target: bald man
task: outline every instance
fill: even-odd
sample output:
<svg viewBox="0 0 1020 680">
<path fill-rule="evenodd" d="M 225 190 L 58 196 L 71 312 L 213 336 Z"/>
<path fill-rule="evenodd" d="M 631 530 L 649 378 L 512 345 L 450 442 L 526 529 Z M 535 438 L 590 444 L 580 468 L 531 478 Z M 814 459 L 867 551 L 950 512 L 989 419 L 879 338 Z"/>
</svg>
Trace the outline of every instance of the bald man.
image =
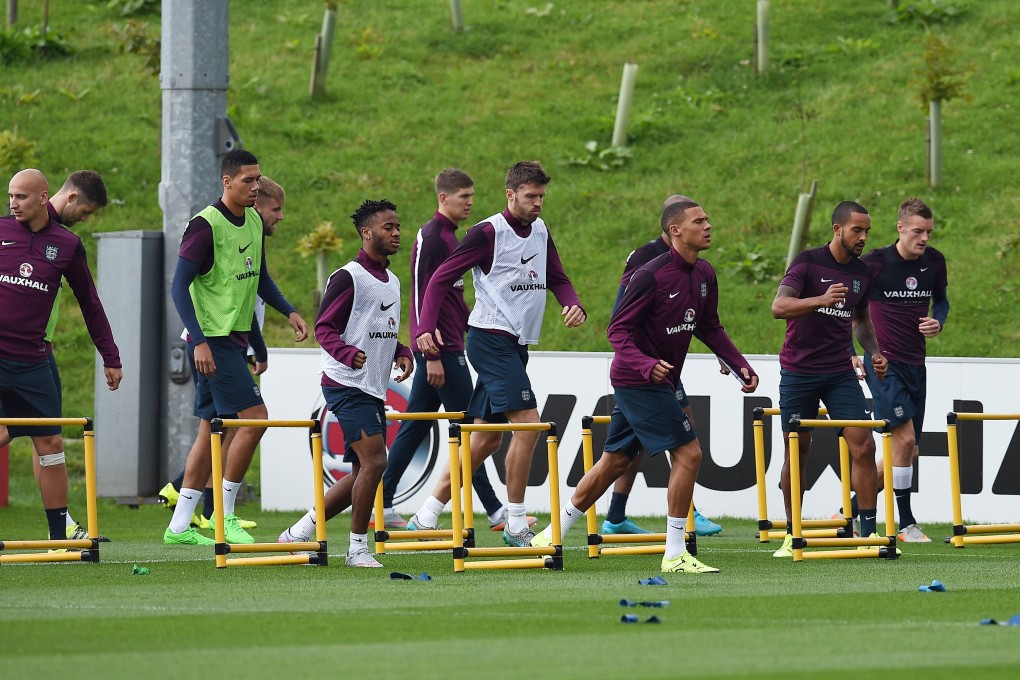
<svg viewBox="0 0 1020 680">
<path fill-rule="evenodd" d="M 48 215 L 57 222 L 68 228 L 80 222 L 84 222 L 108 204 L 106 186 L 99 173 L 91 170 L 80 170 L 69 175 L 60 189 L 47 202 Z M 52 343 L 60 307 L 61 289 L 58 288 L 46 329 L 44 340 L 48 343 Z M 81 539 L 88 538 L 88 532 L 75 521 L 69 511 L 65 517 L 67 539 Z M 62 412 L 62 385 L 56 360 L 52 348 L 48 360 L 58 396 L 58 412 Z M 7 445 L 12 439 L 7 427 L 0 425 L 0 447 Z M 33 458 L 35 478 L 39 479 L 40 469 L 38 452 Z M 101 542 L 110 541 L 104 536 L 99 536 Z"/>
<path fill-rule="evenodd" d="M 645 534 L 653 532 L 643 528 L 626 516 L 626 508 L 633 485 L 640 467 L 643 452 L 639 452 L 630 462 L 625 472 L 615 483 L 607 516 L 602 525 L 602 534 Z M 668 233 L 664 232 L 659 236 L 631 252 L 626 261 L 613 310 L 615 312 L 632 277 L 636 271 L 652 260 L 669 251 L 671 242 Z M 723 530 L 721 526 L 695 510 L 695 533 L 700 536 L 715 535 Z M 689 421 L 694 426 L 693 413 L 683 385 L 677 377 L 676 397 Z M 661 209 L 665 210 L 670 205 L 682 202 L 693 202 L 690 197 L 674 194 L 665 199 Z"/>
<path fill-rule="evenodd" d="M 52 217 L 49 211 L 49 188 L 45 176 L 35 168 L 16 173 L 9 182 L 9 205 L 13 216 L 0 218 L 0 309 L 4 310 L 4 323 L 0 325 L 0 417 L 56 418 L 61 416 L 59 395 L 49 364 L 51 345 L 45 340 L 48 322 L 62 278 L 66 279 L 79 303 L 87 329 L 104 362 L 104 373 L 109 389 L 117 390 L 122 378 L 120 356 L 106 314 L 99 299 L 81 240 Z M 65 539 L 68 486 L 60 426 L 39 426 L 26 428 L 10 428 L 11 437 L 28 436 L 32 438 L 39 465 L 38 479 L 51 540 Z"/>
</svg>

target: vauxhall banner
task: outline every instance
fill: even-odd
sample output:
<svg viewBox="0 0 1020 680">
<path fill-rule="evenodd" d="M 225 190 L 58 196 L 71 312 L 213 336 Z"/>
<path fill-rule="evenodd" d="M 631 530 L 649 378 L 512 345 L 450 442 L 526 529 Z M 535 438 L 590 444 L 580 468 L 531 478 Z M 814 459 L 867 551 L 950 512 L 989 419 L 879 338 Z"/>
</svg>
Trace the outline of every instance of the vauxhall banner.
<svg viewBox="0 0 1020 680">
<path fill-rule="evenodd" d="M 752 409 L 778 406 L 779 363 L 775 355 L 748 355 L 761 380 L 757 392 L 745 396 L 734 378 L 721 375 L 714 355 L 690 355 L 682 371 L 704 457 L 694 495 L 699 508 L 711 516 L 757 517 Z M 952 522 L 946 422 L 946 412 L 1016 413 L 1020 404 L 1004 386 L 1020 382 L 1020 359 L 929 358 L 926 412 L 915 478 L 914 513 L 920 522 Z M 584 415 L 609 415 L 614 400 L 608 378 L 611 353 L 532 352 L 528 368 L 543 421 L 556 421 L 560 430 L 560 496 L 567 500 L 583 473 L 580 430 Z M 1020 432 L 1017 421 L 960 422 L 959 427 L 964 521 L 983 522 L 1014 522 L 1020 520 Z M 334 417 L 325 409 L 319 385 L 319 350 L 269 349 L 269 370 L 262 376 L 262 392 L 272 419 L 319 419 L 323 425 L 326 484 L 330 485 L 351 471 L 343 461 L 343 435 Z M 270 427 L 261 444 L 262 505 L 266 510 L 306 510 L 313 504 L 310 491 L 311 461 L 307 431 Z M 805 473 L 804 517 L 828 517 L 839 509 L 838 448 L 834 429 L 815 430 L 811 458 Z M 430 493 L 448 458 L 446 422 L 437 423 L 419 447 L 397 490 L 394 506 L 405 514 L 413 513 Z M 665 515 L 669 460 L 661 454 L 644 457 L 627 506 L 629 515 Z M 765 456 L 770 518 L 783 517 L 782 496 L 778 486 L 783 459 L 783 440 L 777 417 L 765 421 Z M 526 502 L 529 510 L 549 511 L 548 474 L 544 440 L 540 440 L 533 459 Z M 509 435 L 500 450 L 485 464 L 498 496 L 505 501 L 503 461 Z M 390 383 L 386 404 L 387 412 L 404 412 L 411 380 L 404 384 Z M 605 425 L 593 429 L 596 457 L 605 439 Z M 386 442 L 392 442 L 400 423 L 390 423 Z M 600 513 L 607 509 L 608 496 L 596 504 Z"/>
</svg>

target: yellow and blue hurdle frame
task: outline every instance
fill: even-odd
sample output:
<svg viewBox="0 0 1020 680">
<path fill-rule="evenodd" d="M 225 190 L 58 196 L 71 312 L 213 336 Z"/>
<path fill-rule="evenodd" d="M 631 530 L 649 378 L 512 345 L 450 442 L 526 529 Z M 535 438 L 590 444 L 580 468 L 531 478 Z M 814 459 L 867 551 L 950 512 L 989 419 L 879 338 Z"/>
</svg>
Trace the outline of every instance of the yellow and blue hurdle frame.
<svg viewBox="0 0 1020 680">
<path fill-rule="evenodd" d="M 385 554 L 389 551 L 428 551 L 449 550 L 454 549 L 453 530 L 438 529 L 432 530 L 410 530 L 391 532 L 379 527 L 378 523 L 384 515 L 383 508 L 383 484 L 380 480 L 374 504 L 374 516 L 377 522 L 374 537 L 376 554 Z M 387 420 L 394 421 L 427 420 L 436 421 L 440 420 L 461 421 L 467 416 L 464 412 L 407 412 L 407 413 L 386 413 Z M 462 537 L 464 546 L 474 547 L 475 541 L 473 515 L 463 517 Z M 469 458 L 462 461 L 462 478 L 470 480 L 472 475 Z M 470 497 L 472 491 L 469 484 L 465 494 Z"/>
<path fill-rule="evenodd" d="M 665 550 L 666 533 L 636 534 L 623 534 L 603 535 L 599 533 L 594 503 L 586 512 L 588 557 L 594 559 L 603 555 L 635 555 L 664 554 Z M 589 415 L 582 417 L 582 450 L 584 470 L 586 474 L 594 465 L 593 435 L 592 426 L 596 424 L 608 424 L 612 416 L 597 416 Z M 693 555 L 697 555 L 697 542 L 694 521 L 694 506 L 693 501 L 687 517 L 685 540 L 687 551 Z M 607 544 L 628 544 L 618 547 L 603 547 Z"/>
<path fill-rule="evenodd" d="M 214 498 L 215 566 L 220 569 L 232 566 L 307 564 L 324 566 L 328 564 L 322 456 L 322 435 L 320 422 L 316 420 L 290 420 L 226 419 L 214 418 L 211 422 L 212 470 Z M 279 543 L 228 544 L 225 538 L 222 483 L 223 479 L 222 454 L 222 435 L 226 427 L 296 427 L 309 429 L 312 449 L 313 489 L 316 520 L 316 540 L 283 544 Z M 262 553 L 300 551 L 304 554 L 276 555 L 228 559 L 227 555 L 233 553 Z"/>
<path fill-rule="evenodd" d="M 948 540 L 956 548 L 963 548 L 968 544 L 999 544 L 1020 543 L 1020 533 L 1001 533 L 1004 532 L 1020 532 L 1020 524 L 987 524 L 967 525 L 963 523 L 959 459 L 959 435 L 957 427 L 958 421 L 989 421 L 1020 420 L 1020 414 L 996 414 L 948 412 L 947 417 L 947 434 L 949 454 L 953 516 L 953 536 Z"/>
<path fill-rule="evenodd" d="M 758 536 L 760 542 L 767 543 L 771 539 L 784 539 L 786 532 L 786 519 L 768 519 L 765 451 L 764 418 L 780 415 L 780 409 L 758 407 L 753 410 L 753 427 L 757 493 L 758 503 Z M 839 436 L 839 447 L 840 472 L 843 519 L 820 519 L 802 520 L 805 537 L 830 538 L 853 537 L 853 521 L 851 507 L 851 490 L 850 459 L 848 446 L 844 438 Z M 823 407 L 819 407 L 819 415 L 827 415 L 827 410 Z"/>
<path fill-rule="evenodd" d="M 792 545 L 794 562 L 812 559 L 882 558 L 893 560 L 897 559 L 897 543 L 894 497 L 892 491 L 892 452 L 891 429 L 886 420 L 835 420 L 790 418 L 794 430 L 789 433 L 791 506 L 793 537 Z M 873 538 L 867 537 L 805 537 L 802 520 L 800 447 L 798 430 L 802 427 L 820 428 L 825 427 L 837 428 L 858 427 L 871 429 L 882 428 L 883 468 L 886 536 Z M 839 547 L 845 549 L 835 550 L 808 551 L 808 547 Z"/>
<path fill-rule="evenodd" d="M 96 472 L 94 431 L 93 420 L 89 416 L 80 418 L 0 418 L 0 425 L 8 426 L 82 426 L 84 430 L 84 445 L 88 539 L 20 540 L 0 540 L 0 563 L 67 562 L 85 562 L 96 563 L 100 561 L 98 524 L 96 494 Z M 63 552 L 2 554 L 6 550 L 51 550 Z"/>
<path fill-rule="evenodd" d="M 461 573 L 466 570 L 543 568 L 563 570 L 561 528 L 559 514 L 558 432 L 556 422 L 545 423 L 467 424 L 452 423 L 449 427 L 449 445 L 450 457 L 453 554 L 454 572 Z M 514 547 L 476 547 L 464 545 L 464 519 L 473 516 L 470 476 L 467 484 L 462 484 L 463 475 L 462 470 L 471 466 L 470 433 L 483 431 L 498 432 L 547 431 L 548 477 L 550 496 L 552 545 L 545 547 Z M 469 561 L 471 557 L 494 558 L 502 557 L 506 559 Z"/>
</svg>

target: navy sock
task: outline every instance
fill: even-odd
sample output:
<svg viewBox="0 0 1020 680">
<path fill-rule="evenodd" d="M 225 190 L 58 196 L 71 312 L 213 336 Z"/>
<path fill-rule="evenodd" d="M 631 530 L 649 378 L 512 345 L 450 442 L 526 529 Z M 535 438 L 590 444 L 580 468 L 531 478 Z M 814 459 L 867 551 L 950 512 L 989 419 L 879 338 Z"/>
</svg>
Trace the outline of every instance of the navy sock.
<svg viewBox="0 0 1020 680">
<path fill-rule="evenodd" d="M 856 494 L 851 497 L 851 517 L 857 518 L 859 514 L 859 503 Z M 841 507 L 839 511 L 842 515 L 844 513 L 844 509 Z"/>
<path fill-rule="evenodd" d="M 910 498 L 911 488 L 899 489 L 894 490 L 899 516 L 899 524 L 901 529 L 912 524 L 917 524 L 912 512 Z"/>
<path fill-rule="evenodd" d="M 203 516 L 206 518 L 210 518 L 214 513 L 214 503 L 213 490 L 210 486 L 204 489 L 203 497 L 204 501 Z"/>
<path fill-rule="evenodd" d="M 174 489 L 179 493 L 183 485 L 184 474 L 185 474 L 183 469 L 179 476 L 172 481 L 171 483 Z"/>
<path fill-rule="evenodd" d="M 863 537 L 868 537 L 877 532 L 877 510 L 873 509 L 864 509 L 860 511 L 861 535 Z"/>
<path fill-rule="evenodd" d="M 606 520 L 613 524 L 619 524 L 626 520 L 626 507 L 629 495 L 613 492 L 611 497 L 611 501 Z"/>
<path fill-rule="evenodd" d="M 45 509 L 47 520 L 50 540 L 63 540 L 67 538 L 66 531 L 66 522 L 67 506 L 51 509 Z"/>
</svg>

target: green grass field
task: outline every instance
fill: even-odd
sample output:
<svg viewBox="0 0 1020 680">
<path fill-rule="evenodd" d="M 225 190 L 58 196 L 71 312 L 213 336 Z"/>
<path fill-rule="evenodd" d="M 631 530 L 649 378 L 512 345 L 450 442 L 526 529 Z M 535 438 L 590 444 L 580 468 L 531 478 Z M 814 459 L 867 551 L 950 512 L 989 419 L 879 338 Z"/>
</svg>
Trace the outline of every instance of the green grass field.
<svg viewBox="0 0 1020 680">
<path fill-rule="evenodd" d="M 346 513 L 330 523 L 331 565 L 215 569 L 210 548 L 165 547 L 158 541 L 170 513 L 157 505 L 134 510 L 101 503 L 101 531 L 115 541 L 102 547 L 101 564 L 0 565 L 0 663 L 6 678 L 57 677 L 77 672 L 87 677 L 177 677 L 209 672 L 210 664 L 231 676 L 271 678 L 324 674 L 328 677 L 495 678 L 548 677 L 577 678 L 780 677 L 1015 678 L 1020 668 L 1020 628 L 979 626 L 980 618 L 1004 620 L 1020 612 L 1016 575 L 1020 546 L 972 546 L 959 551 L 940 542 L 948 526 L 927 526 L 936 543 L 904 545 L 900 560 L 826 560 L 795 563 L 770 557 L 778 542 L 758 544 L 752 521 L 725 519 L 721 536 L 699 538 L 699 557 L 723 571 L 716 575 L 666 575 L 667 586 L 640 586 L 637 581 L 659 573 L 659 556 L 607 556 L 591 561 L 583 547 L 583 524 L 568 534 L 564 571 L 524 570 L 453 573 L 450 553 L 386 554 L 382 570 L 354 570 L 341 564 L 350 524 Z M 45 533 L 40 510 L 21 506 L 0 511 L 4 536 L 24 538 Z M 249 505 L 240 511 L 260 524 L 255 539 L 271 542 L 295 515 L 260 512 Z M 620 607 L 619 599 L 671 602 L 663 609 Z M 390 580 L 389 571 L 431 574 L 432 582 Z M 947 584 L 947 593 L 919 593 L 917 587 L 936 578 Z M 482 529 L 479 545 L 497 545 L 500 535 Z M 642 623 L 621 624 L 623 613 L 640 615 Z M 135 563 L 152 569 L 148 576 L 131 575 Z M 663 621 L 658 626 L 642 622 L 653 613 Z"/>
</svg>

